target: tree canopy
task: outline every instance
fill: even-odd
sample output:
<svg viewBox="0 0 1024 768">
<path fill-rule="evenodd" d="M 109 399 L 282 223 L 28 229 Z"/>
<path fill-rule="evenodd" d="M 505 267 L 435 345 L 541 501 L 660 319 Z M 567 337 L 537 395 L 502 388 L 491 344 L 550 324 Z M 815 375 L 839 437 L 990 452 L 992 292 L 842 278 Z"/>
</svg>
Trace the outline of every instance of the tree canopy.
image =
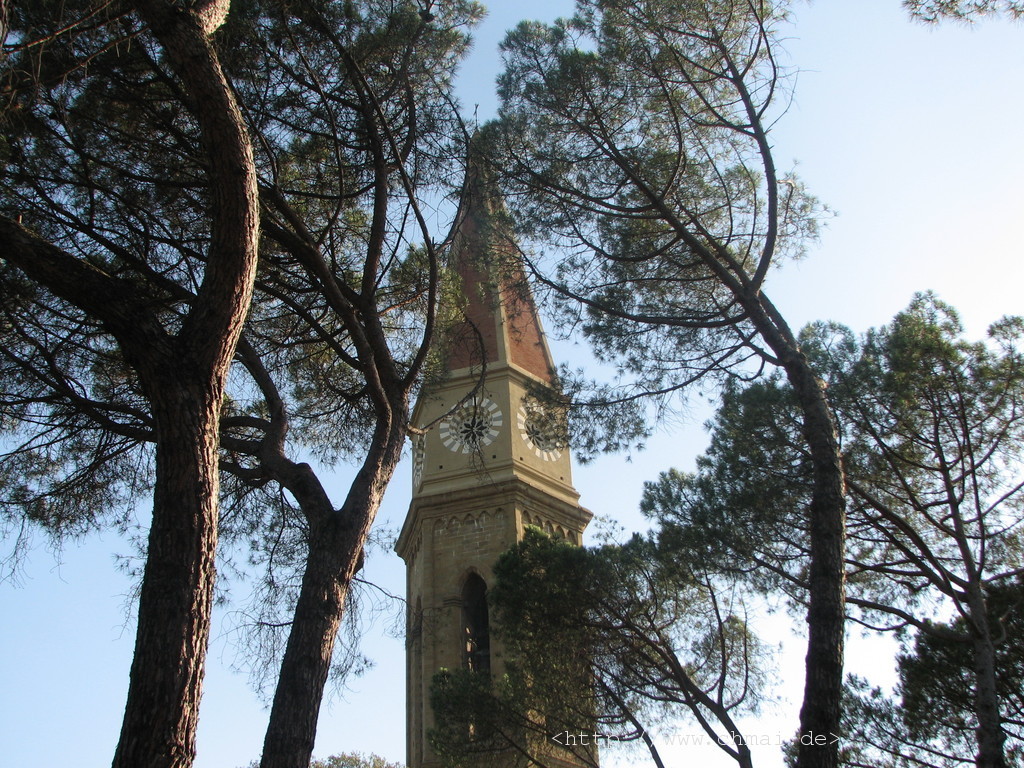
<svg viewBox="0 0 1024 768">
<path fill-rule="evenodd" d="M 989 594 L 1013 583 L 1021 575 L 1021 529 L 1024 522 L 1024 477 L 1019 457 L 1024 437 L 1024 383 L 1021 350 L 1024 326 L 1019 318 L 1006 318 L 992 325 L 988 342 L 968 342 L 954 310 L 931 295 L 921 295 L 889 325 L 857 339 L 848 330 L 830 323 L 811 326 L 803 333 L 804 347 L 827 378 L 829 396 L 839 420 L 847 469 L 849 501 L 847 573 L 849 615 L 870 628 L 916 631 L 925 643 L 960 643 L 971 658 L 979 765 L 1004 765 L 996 646 L 1005 641 L 1005 632 L 990 621 Z M 662 522 L 683 550 L 715 555 L 719 568 L 735 573 L 746 572 L 760 587 L 785 589 L 797 603 L 806 600 L 807 531 L 791 514 L 811 493 L 809 461 L 799 433 L 799 413 L 788 385 L 777 376 L 729 391 L 712 425 L 711 445 L 694 474 L 667 473 L 645 490 L 644 508 Z M 961 616 L 960 622 L 947 623 L 949 615 Z"/>
<path fill-rule="evenodd" d="M 897 658 L 899 680 L 893 700 L 861 678 L 851 678 L 843 722 L 848 738 L 844 764 L 851 766 L 874 765 L 946 767 L 975 764 L 977 719 L 972 694 L 974 687 L 974 664 L 968 644 L 934 633 L 918 633 Z M 988 589 L 987 598 L 991 625 L 999 626 L 1004 638 L 996 646 L 997 689 L 1001 704 L 1002 726 L 1009 738 L 1006 751 L 1006 765 L 1020 766 L 1024 757 L 1024 723 L 1021 694 L 1024 689 L 1020 624 L 1022 617 L 1022 588 L 1020 580 Z M 957 617 L 947 626 L 952 637 L 969 631 L 964 617 Z"/>
<path fill-rule="evenodd" d="M 19 390 L 39 383 L 25 367 L 13 364 L 16 395 L 4 399 L 31 433 L 39 423 L 35 441 L 16 443 L 17 470 L 30 469 L 28 491 L 19 476 L 2 478 L 9 502 L 64 530 L 72 512 L 66 503 L 37 495 L 32 488 L 51 470 L 68 472 L 57 488 L 78 490 L 72 501 L 120 499 L 140 486 L 131 477 L 107 495 L 102 478 L 83 478 L 105 458 L 129 452 L 132 441 L 108 440 L 78 457 L 59 446 L 61 433 L 77 426 L 59 407 L 48 422 L 54 400 L 72 400 L 89 408 L 90 398 L 61 373 L 59 363 L 79 364 L 95 349 L 97 368 L 121 380 L 130 369 L 136 386 L 112 388 L 121 396 L 132 389 L 138 397 L 129 409 L 94 409 L 99 420 L 138 419 L 143 401 L 153 441 L 153 509 L 127 703 L 114 765 L 187 765 L 192 762 L 213 595 L 219 477 L 216 448 L 229 367 L 252 294 L 257 265 L 258 231 L 257 174 L 248 129 L 211 38 L 224 23 L 229 5 L 222 1 L 183 10 L 161 0 L 125 3 L 84 1 L 4 7 L 9 34 L 2 64 L 4 141 L 3 198 L 0 219 L 6 277 L 17 268 L 34 286 L 15 279 L 13 306 L 36 317 L 0 327 L 61 392 L 50 402 L 22 398 Z M 159 111 L 158 135 L 173 150 L 179 138 L 193 145 L 192 160 L 181 177 L 170 162 L 159 164 L 177 183 L 187 182 L 188 172 L 200 167 L 214 194 L 195 196 L 155 230 L 136 227 L 125 233 L 108 225 L 125 215 L 124 203 L 135 198 L 134 166 L 147 167 L 147 153 L 127 151 L 126 184 L 110 199 L 91 194 L 90 177 L 110 178 L 104 137 L 116 148 L 138 117 L 119 108 L 129 82 L 151 99 L 161 92 L 175 94 L 171 107 Z M 181 273 L 196 301 L 170 312 L 164 310 L 165 278 L 182 249 L 195 255 L 194 267 Z M 203 237 L 166 248 L 167 234 L 184 221 L 200 222 Z M 47 355 L 46 344 L 62 329 L 77 334 L 55 354 Z M 147 64 L 160 60 L 158 77 Z"/>
<path fill-rule="evenodd" d="M 843 563 L 845 499 L 841 452 L 832 413 L 818 375 L 765 288 L 773 266 L 801 254 L 815 234 L 820 207 L 795 175 L 778 170 L 769 131 L 784 110 L 787 81 L 774 49 L 788 3 L 763 0 L 720 0 L 704 3 L 650 2 L 639 5 L 615 0 L 580 0 L 574 17 L 548 25 L 523 22 L 504 42 L 505 70 L 499 82 L 500 118 L 490 130 L 497 166 L 509 192 L 513 214 L 535 250 L 558 247 L 558 263 L 531 258 L 534 276 L 558 295 L 592 341 L 597 356 L 616 365 L 626 382 L 617 392 L 601 391 L 597 401 L 627 403 L 647 395 L 667 399 L 702 379 L 752 376 L 772 365 L 783 369 L 800 403 L 803 435 L 814 469 L 814 491 L 801 512 L 808 522 L 811 547 L 807 672 L 801 727 L 804 733 L 831 734 L 838 728 L 843 656 Z M 801 743 L 801 767 L 837 765 L 835 747 Z M 643 423 L 620 415 L 615 425 Z"/>
<path fill-rule="evenodd" d="M 377 508 L 405 444 L 410 398 L 420 384 L 436 323 L 443 271 L 438 246 L 448 235 L 434 232 L 419 204 L 459 186 L 465 138 L 451 93 L 451 72 L 467 45 L 466 30 L 481 10 L 469 1 L 422 14 L 417 4 L 309 2 L 286 7 L 255 1 L 204 5 L 181 17 L 184 33 L 157 2 L 149 14 L 120 3 L 47 4 L 19 9 L 12 17 L 12 49 L 4 68 L 7 103 L 2 237 L 6 241 L 4 324 L 3 416 L 13 460 L 4 479 L 4 514 L 16 527 L 27 518 L 61 534 L 100 525 L 149 488 L 148 444 L 155 444 L 156 501 L 140 616 L 140 636 L 169 637 L 166 610 L 149 608 L 150 589 L 158 606 L 177 583 L 184 616 L 196 623 L 189 649 L 163 649 L 132 677 L 154 684 L 181 666 L 194 703 L 160 708 L 189 720 L 169 725 L 159 744 L 140 745 L 127 723 L 149 716 L 130 698 L 123 741 L 138 750 L 126 763 L 189 764 L 213 586 L 212 559 L 219 532 L 252 545 L 268 569 L 264 594 L 295 615 L 274 625 L 289 628 L 264 753 L 264 765 L 306 765 L 339 621 Z M 182 529 L 181 494 L 160 492 L 161 460 L 170 434 L 178 451 L 208 474 L 193 495 L 203 505 L 199 533 L 176 541 L 167 531 Z M 363 465 L 345 499 L 335 506 L 299 449 L 333 460 L 351 454 Z M 205 288 L 232 236 L 249 243 L 248 286 L 220 298 Z M 207 346 L 219 351 L 218 390 L 173 389 L 193 369 L 190 354 L 210 355 Z M 174 57 L 176 45 L 200 45 L 210 68 L 199 85 Z M 228 205 L 240 177 L 229 150 L 244 155 L 246 219 Z M 187 430 L 186 400 L 205 410 L 201 436 Z M 235 335 L 228 337 L 196 319 L 223 315 Z M 216 519 L 219 472 L 224 472 L 225 514 Z M 166 327 L 178 346 L 164 345 L 149 325 Z M 235 144 L 217 143 L 227 115 Z M 149 576 L 163 556 L 170 561 L 158 578 Z M 203 568 L 186 565 L 201 553 Z"/>
<path fill-rule="evenodd" d="M 934 23 L 947 19 L 968 22 L 972 22 L 982 17 L 991 16 L 1005 16 L 1011 19 L 1019 19 L 1024 17 L 1024 4 L 1018 0 L 904 0 L 903 4 L 914 18 L 929 23 Z"/>
</svg>

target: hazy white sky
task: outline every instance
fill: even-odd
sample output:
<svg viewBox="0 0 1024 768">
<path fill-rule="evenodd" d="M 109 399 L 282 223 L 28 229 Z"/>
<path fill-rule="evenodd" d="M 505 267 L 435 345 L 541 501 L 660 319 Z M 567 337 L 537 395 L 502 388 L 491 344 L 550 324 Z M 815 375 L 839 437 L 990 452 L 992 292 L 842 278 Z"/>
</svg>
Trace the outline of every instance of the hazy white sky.
<svg viewBox="0 0 1024 768">
<path fill-rule="evenodd" d="M 978 335 L 1001 314 L 1024 312 L 1019 296 L 1024 276 L 1022 237 L 1024 163 L 1024 27 L 989 21 L 972 29 L 951 25 L 930 29 L 907 21 L 898 0 L 820 1 L 796 6 L 786 45 L 790 65 L 799 72 L 793 104 L 774 131 L 777 162 L 782 169 L 794 165 L 812 190 L 837 213 L 806 260 L 774 273 L 767 289 L 795 327 L 814 319 L 835 319 L 862 330 L 885 322 L 919 290 L 932 289 L 962 311 L 972 334 Z M 134 636 L 134 623 L 125 616 L 133 583 L 116 568 L 113 554 L 131 547 L 112 534 L 68 547 L 58 560 L 42 544 L 32 555 L 21 587 L 0 584 L 4 629 L 0 638 L 0 764 L 14 768 L 109 764 L 118 733 Z M 404 760 L 404 643 L 383 620 L 364 645 L 378 665 L 341 698 L 335 695 L 322 711 L 316 754 L 370 750 L 396 761 Z M 242 674 L 229 670 L 238 657 L 224 610 L 215 621 L 199 736 L 198 768 L 234 768 L 259 756 L 267 713 Z M 697 409 L 689 422 L 675 425 L 630 462 L 609 456 L 575 473 L 584 506 L 632 525 L 643 525 L 635 512 L 642 482 L 671 466 L 689 467 L 705 438 L 699 423 L 707 412 Z M 551 19 L 572 11 L 568 0 L 493 3 L 459 83 L 468 116 L 478 103 L 481 120 L 494 113 L 493 79 L 500 64 L 496 47 L 505 30 L 521 18 Z M 785 642 L 783 702 L 773 716 L 751 725 L 748 734 L 791 735 L 800 688 L 801 643 L 772 619 L 772 640 Z M 400 594 L 404 589 L 402 562 L 390 551 L 375 551 L 368 560 L 365 576 Z M 410 469 L 402 466 L 381 510 L 381 524 L 397 530 L 407 509 Z M 753 754 L 756 766 L 780 765 L 772 747 Z M 861 673 L 864 656 L 855 649 L 848 666 Z M 706 765 L 731 765 L 712 753 Z"/>
</svg>

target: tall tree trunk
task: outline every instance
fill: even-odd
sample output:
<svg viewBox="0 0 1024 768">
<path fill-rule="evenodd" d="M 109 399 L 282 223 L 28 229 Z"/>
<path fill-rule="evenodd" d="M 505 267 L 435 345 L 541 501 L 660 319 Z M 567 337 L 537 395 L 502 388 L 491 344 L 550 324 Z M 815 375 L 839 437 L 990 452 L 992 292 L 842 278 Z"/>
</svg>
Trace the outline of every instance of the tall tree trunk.
<svg viewBox="0 0 1024 768">
<path fill-rule="evenodd" d="M 125 715 L 113 765 L 118 768 L 187 768 L 194 759 L 195 737 L 212 602 L 217 527 L 219 418 L 227 374 L 250 302 L 256 270 L 259 223 L 255 162 L 243 119 L 210 38 L 227 16 L 230 0 L 210 0 L 184 4 L 170 0 L 136 0 L 125 7 L 135 9 L 161 47 L 188 98 L 184 99 L 198 126 L 206 159 L 209 197 L 209 247 L 201 283 L 185 317 L 168 325 L 161 286 L 143 286 L 145 271 L 136 280 L 109 275 L 97 265 L 66 253 L 10 220 L 0 221 L 0 238 L 6 246 L 4 257 L 39 283 L 103 323 L 137 374 L 150 405 L 155 429 L 156 478 L 148 554 L 140 596 L 138 627 Z"/>
<path fill-rule="evenodd" d="M 259 213 L 254 157 L 245 124 L 210 37 L 226 18 L 230 0 L 211 0 L 185 8 L 168 0 L 137 0 L 136 5 L 189 96 L 189 107 L 197 121 L 209 165 L 210 243 L 203 280 L 174 340 L 172 354 L 131 346 L 124 353 L 137 370 L 152 407 L 156 430 L 157 471 L 152 525 L 139 607 L 139 620 L 126 709 L 113 768 L 188 768 L 194 760 L 196 731 L 212 604 L 217 529 L 219 416 L 229 368 L 251 299 L 258 255 Z"/>
<path fill-rule="evenodd" d="M 304 575 L 279 676 L 262 754 L 261 768 L 292 766 L 299 768 L 308 768 L 314 744 L 319 711 L 349 587 L 359 562 L 362 546 L 354 530 L 344 528 L 341 518 L 333 515 L 327 524 L 312 527 Z"/>
<path fill-rule="evenodd" d="M 975 713 L 978 723 L 976 733 L 978 750 L 975 761 L 977 768 L 1006 768 L 1005 747 L 1006 735 L 1002 728 L 1002 721 L 997 687 L 995 649 L 991 634 L 986 602 L 978 585 L 972 585 L 969 602 L 971 613 L 970 620 L 975 681 L 974 702 Z"/>
<path fill-rule="evenodd" d="M 808 516 L 810 559 L 808 581 L 808 643 L 805 661 L 805 687 L 801 709 L 797 768 L 838 768 L 839 757 L 840 708 L 844 655 L 845 609 L 845 547 L 846 505 L 845 478 L 835 417 L 825 394 L 825 383 L 818 378 L 788 326 L 767 297 L 759 293 L 754 296 L 745 296 L 743 302 L 759 332 L 777 356 L 797 397 L 803 418 L 802 431 L 811 456 L 813 487 Z"/>
<path fill-rule="evenodd" d="M 209 385 L 201 392 L 184 384 L 163 383 L 151 400 L 158 444 L 153 514 L 139 605 L 139 617 L 129 692 L 120 738 L 112 765 L 136 768 L 182 768 L 191 764 L 195 754 L 195 741 L 214 587 L 218 481 L 217 456 L 220 398 L 214 396 Z"/>
<path fill-rule="evenodd" d="M 309 548 L 305 570 L 276 689 L 261 759 L 261 768 L 308 768 L 314 745 L 317 722 L 337 635 L 351 582 L 361 565 L 364 545 L 387 486 L 399 461 L 404 443 L 407 409 L 403 398 L 392 425 L 377 429 L 367 457 L 350 488 L 345 502 L 339 510 L 302 508 L 311 519 Z"/>
<path fill-rule="evenodd" d="M 813 488 L 808 521 L 810 556 L 808 583 L 808 643 L 805 665 L 806 674 L 803 700 L 800 713 L 800 737 L 797 761 L 798 768 L 836 768 L 838 764 L 838 749 L 845 621 L 845 482 L 835 421 L 823 390 L 823 384 L 815 375 L 803 354 L 798 352 L 783 360 L 787 375 L 797 395 L 803 414 L 803 433 L 810 450 L 813 472 Z"/>
<path fill-rule="evenodd" d="M 127 360 L 137 372 L 151 408 L 155 429 L 156 476 L 148 555 L 140 595 L 138 627 L 124 720 L 113 764 L 116 768 L 188 768 L 194 757 L 195 735 L 212 600 L 216 540 L 218 476 L 217 452 L 220 410 L 233 346 L 243 322 L 256 261 L 255 246 L 231 278 L 230 270 L 221 272 L 222 280 L 205 282 L 209 295 L 219 296 L 225 323 L 206 323 L 205 332 L 179 338 L 169 336 L 145 295 L 139 295 L 138 288 L 56 248 L 14 222 L 0 218 L 0 238 L 7 247 L 5 257 L 33 279 L 100 320 L 116 338 Z"/>
</svg>

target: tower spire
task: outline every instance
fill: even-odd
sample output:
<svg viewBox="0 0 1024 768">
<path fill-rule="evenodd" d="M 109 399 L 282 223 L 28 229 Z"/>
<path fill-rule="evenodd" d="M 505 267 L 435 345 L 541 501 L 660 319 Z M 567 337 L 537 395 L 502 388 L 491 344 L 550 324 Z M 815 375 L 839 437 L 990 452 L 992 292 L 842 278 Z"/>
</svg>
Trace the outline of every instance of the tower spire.
<svg viewBox="0 0 1024 768">
<path fill-rule="evenodd" d="M 555 367 L 544 336 L 538 313 L 523 267 L 523 261 L 503 199 L 481 153 L 471 145 L 455 228 L 451 263 L 462 284 L 465 320 L 453 329 L 447 343 L 447 362 L 450 371 L 482 365 L 510 364 L 549 386 L 555 385 Z"/>
</svg>

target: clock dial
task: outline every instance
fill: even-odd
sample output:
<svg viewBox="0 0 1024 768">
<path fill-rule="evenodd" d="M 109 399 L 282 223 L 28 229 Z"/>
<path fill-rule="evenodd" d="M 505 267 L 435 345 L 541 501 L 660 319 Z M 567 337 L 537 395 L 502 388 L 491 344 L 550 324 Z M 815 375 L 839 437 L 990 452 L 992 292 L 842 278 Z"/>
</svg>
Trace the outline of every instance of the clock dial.
<svg viewBox="0 0 1024 768">
<path fill-rule="evenodd" d="M 470 453 L 490 444 L 496 438 L 503 423 L 503 416 L 497 405 L 487 398 L 474 398 L 470 402 L 460 408 L 441 422 L 439 433 L 442 443 L 453 452 Z"/>
<path fill-rule="evenodd" d="M 561 457 L 562 451 L 567 444 L 567 431 L 564 413 L 533 401 L 524 401 L 520 405 L 517 415 L 517 425 L 523 439 L 536 455 L 546 461 L 554 461 Z"/>
</svg>

